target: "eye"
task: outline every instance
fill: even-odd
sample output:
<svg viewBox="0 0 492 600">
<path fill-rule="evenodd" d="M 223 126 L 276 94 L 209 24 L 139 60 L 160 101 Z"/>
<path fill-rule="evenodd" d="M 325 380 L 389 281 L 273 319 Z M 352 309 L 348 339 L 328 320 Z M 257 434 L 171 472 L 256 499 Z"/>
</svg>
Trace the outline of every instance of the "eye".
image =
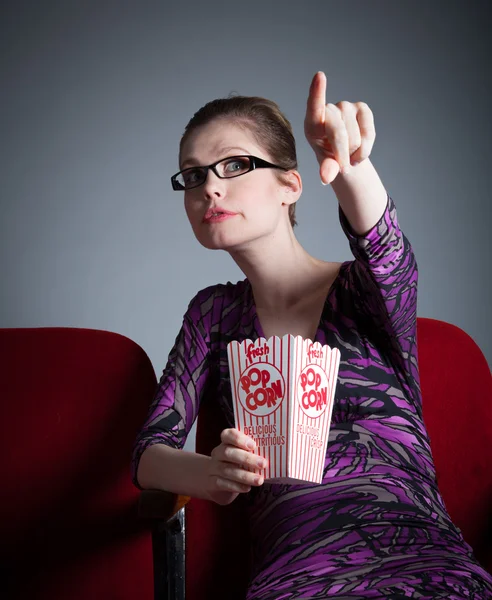
<svg viewBox="0 0 492 600">
<path fill-rule="evenodd" d="M 195 169 L 190 169 L 183 172 L 182 174 L 185 184 L 191 184 L 195 183 L 201 179 L 202 175 L 202 170 L 197 168 Z"/>
<path fill-rule="evenodd" d="M 244 172 L 249 169 L 249 159 L 245 158 L 235 158 L 224 162 L 224 172 L 227 173 L 235 173 L 233 174 Z"/>
</svg>

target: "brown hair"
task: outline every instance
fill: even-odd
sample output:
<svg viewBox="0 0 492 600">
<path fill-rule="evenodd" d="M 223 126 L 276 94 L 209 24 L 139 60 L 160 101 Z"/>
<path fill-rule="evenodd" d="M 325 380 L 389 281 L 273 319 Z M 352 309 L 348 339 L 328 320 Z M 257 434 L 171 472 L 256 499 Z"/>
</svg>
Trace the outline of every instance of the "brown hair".
<svg viewBox="0 0 492 600">
<path fill-rule="evenodd" d="M 262 97 L 250 96 L 235 96 L 231 95 L 227 98 L 221 98 L 210 101 L 197 111 L 187 124 L 179 145 L 179 162 L 181 163 L 183 145 L 190 134 L 197 128 L 207 124 L 216 119 L 231 119 L 236 124 L 249 130 L 253 135 L 258 144 L 266 151 L 271 158 L 271 162 L 287 169 L 297 169 L 296 145 L 291 124 L 275 102 Z M 295 203 L 289 206 L 289 217 L 293 228 L 297 223 L 295 216 Z M 287 183 L 282 171 L 273 169 L 273 173 L 281 183 Z"/>
</svg>

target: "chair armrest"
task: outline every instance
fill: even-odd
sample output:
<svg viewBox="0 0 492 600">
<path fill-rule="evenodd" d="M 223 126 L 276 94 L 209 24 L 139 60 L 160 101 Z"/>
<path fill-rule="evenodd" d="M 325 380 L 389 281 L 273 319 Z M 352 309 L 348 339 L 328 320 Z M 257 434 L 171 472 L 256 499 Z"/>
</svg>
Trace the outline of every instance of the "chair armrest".
<svg viewBox="0 0 492 600">
<path fill-rule="evenodd" d="M 191 497 L 178 495 L 173 493 L 159 490 L 143 490 L 140 495 L 138 503 L 138 517 L 142 519 L 164 520 L 167 521 L 179 512 L 189 501 Z"/>
<path fill-rule="evenodd" d="M 154 599 L 184 600 L 185 596 L 185 521 L 184 508 L 191 498 L 168 492 L 157 490 L 143 490 L 139 496 L 138 505 L 138 519 L 151 521 L 154 580 Z"/>
</svg>

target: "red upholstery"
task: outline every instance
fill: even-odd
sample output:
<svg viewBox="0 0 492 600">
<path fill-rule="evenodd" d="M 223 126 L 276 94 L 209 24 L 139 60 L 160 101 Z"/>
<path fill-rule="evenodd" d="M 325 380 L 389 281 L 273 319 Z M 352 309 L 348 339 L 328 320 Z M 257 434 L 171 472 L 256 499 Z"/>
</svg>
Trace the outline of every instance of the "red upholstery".
<svg viewBox="0 0 492 600">
<path fill-rule="evenodd" d="M 481 351 L 469 335 L 457 327 L 434 319 L 419 318 L 417 335 L 424 418 L 430 438 L 438 479 L 439 487 L 453 522 L 461 528 L 464 538 L 472 547 L 478 560 L 492 572 L 491 526 L 492 502 L 492 382 L 490 370 Z M 186 508 L 186 596 L 187 600 L 229 600 L 234 589 L 234 599 L 243 597 L 248 575 L 249 559 L 247 524 L 238 499 L 228 507 L 221 507 L 205 501 L 192 499 Z M 214 404 L 200 409 L 197 433 L 197 452 L 208 454 L 219 442 L 220 431 L 225 425 Z"/>
<path fill-rule="evenodd" d="M 418 347 L 424 418 L 429 435 L 437 474 L 438 485 L 451 518 L 462 531 L 464 538 L 472 547 L 477 558 L 492 573 L 492 459 L 492 377 L 486 359 L 478 346 L 470 336 L 456 326 L 434 319 L 418 318 Z"/>
<path fill-rule="evenodd" d="M 27 328 L 23 329 L 0 329 L 1 393 L 0 402 L 0 478 L 2 489 L 0 497 L 0 595 L 9 599 L 52 600 L 151 600 L 153 596 L 152 554 L 150 534 L 136 518 L 136 508 L 139 492 L 131 483 L 129 469 L 133 439 L 143 422 L 157 382 L 151 362 L 143 350 L 128 338 L 112 332 L 71 328 Z"/>
</svg>

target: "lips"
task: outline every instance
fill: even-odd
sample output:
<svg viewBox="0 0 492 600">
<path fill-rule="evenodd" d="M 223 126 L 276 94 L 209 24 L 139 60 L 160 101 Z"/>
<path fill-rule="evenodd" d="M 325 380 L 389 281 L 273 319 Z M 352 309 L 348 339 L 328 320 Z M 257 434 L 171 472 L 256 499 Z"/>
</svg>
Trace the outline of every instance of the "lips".
<svg viewBox="0 0 492 600">
<path fill-rule="evenodd" d="M 219 207 L 215 207 L 213 208 L 209 208 L 203 218 L 203 223 L 211 223 L 220 222 L 228 219 L 232 217 L 237 215 L 237 213 L 225 210 Z"/>
</svg>

